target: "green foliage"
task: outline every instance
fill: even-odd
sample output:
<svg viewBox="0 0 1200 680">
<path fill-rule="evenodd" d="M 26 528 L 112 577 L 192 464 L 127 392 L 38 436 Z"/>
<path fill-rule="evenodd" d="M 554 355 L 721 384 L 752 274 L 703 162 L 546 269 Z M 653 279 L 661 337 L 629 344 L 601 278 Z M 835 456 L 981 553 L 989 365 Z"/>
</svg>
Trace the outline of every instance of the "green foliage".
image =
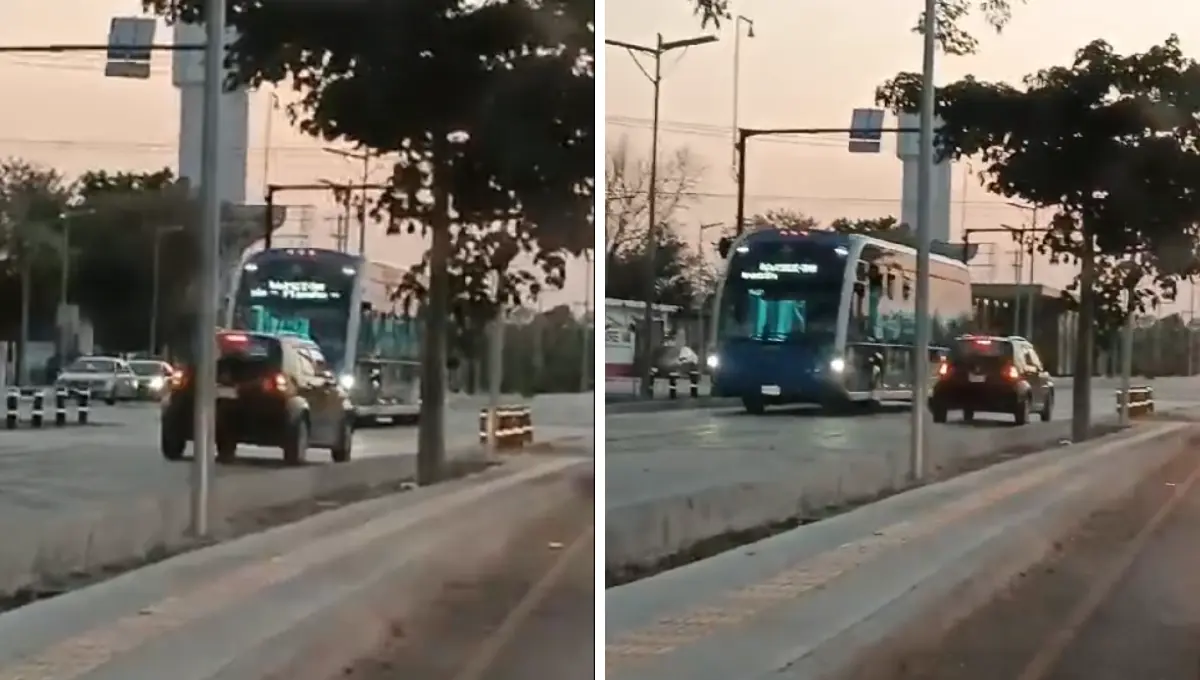
<svg viewBox="0 0 1200 680">
<path fill-rule="evenodd" d="M 235 84 L 290 83 L 302 96 L 289 112 L 303 132 L 326 139 L 349 142 L 396 158 L 393 193 L 388 199 L 396 213 L 425 227 L 438 219 L 429 189 L 447 191 L 455 218 L 480 224 L 519 213 L 519 225 L 543 251 L 580 253 L 591 245 L 594 173 L 594 3 L 590 0 L 512 0 L 484 3 L 455 0 L 412 0 L 405 2 L 266 2 L 230 0 L 230 21 L 240 36 L 230 49 Z M 171 20 L 200 18 L 205 0 L 144 0 L 144 6 Z"/>
<path fill-rule="evenodd" d="M 171 337 L 187 305 L 185 294 L 198 268 L 194 236 L 187 230 L 195 225 L 193 204 L 184 185 L 170 170 L 137 173 L 91 171 L 83 174 L 76 183 L 78 205 L 70 222 L 73 262 L 70 287 L 71 299 L 94 325 L 96 343 L 110 351 L 146 350 L 149 339 L 155 247 L 160 257 L 159 340 Z"/>
<path fill-rule="evenodd" d="M 937 135 L 944 154 L 953 158 L 972 156 L 982 160 L 982 175 L 990 192 L 1054 210 L 1054 217 L 1039 247 L 1060 261 L 1077 262 L 1087 257 L 1096 263 L 1096 287 L 1087 287 L 1097 298 L 1101 323 L 1124 317 L 1123 295 L 1130 280 L 1150 282 L 1149 289 L 1138 293 L 1139 304 L 1175 294 L 1175 281 L 1198 274 L 1195 242 L 1200 214 L 1200 97 L 1200 66 L 1183 55 L 1175 36 L 1143 53 L 1119 55 L 1104 41 L 1094 41 L 1078 51 L 1071 65 L 1044 69 L 1026 78 L 1022 87 L 967 78 L 938 89 L 938 114 L 946 122 Z M 897 111 L 915 111 L 920 93 L 920 75 L 904 72 L 878 89 L 877 101 Z"/>
<path fill-rule="evenodd" d="M 976 15 L 982 16 L 986 24 L 998 33 L 1010 22 L 1012 6 L 1018 2 L 1023 4 L 1025 0 L 936 0 L 937 42 L 945 53 L 956 55 L 974 54 L 978 47 L 978 40 L 968 31 L 962 27 L 963 22 Z M 689 0 L 705 28 L 710 23 L 719 28 L 721 20 L 732 19 L 729 0 Z M 913 31 L 920 32 L 924 23 L 923 14 Z"/>
<path fill-rule="evenodd" d="M 542 289 L 544 280 L 558 289 L 565 279 L 565 259 L 557 253 L 538 253 L 539 265 L 548 276 L 541 277 L 515 266 L 518 257 L 529 250 L 532 236 L 516 227 L 511 220 L 479 224 L 460 222 L 452 227 L 452 253 L 449 265 L 450 283 L 451 345 L 458 357 L 466 359 L 480 356 L 484 352 L 486 324 L 501 310 L 511 309 L 536 300 Z M 395 294 L 410 313 L 428 300 L 429 260 L 428 252 L 421 262 L 406 272 Z"/>
<path fill-rule="evenodd" d="M 694 252 L 675 230 L 662 226 L 659 231 L 654 264 L 654 276 L 656 284 L 656 302 L 660 304 L 677 305 L 687 310 L 701 302 L 706 292 L 703 284 L 702 263 L 698 254 Z M 606 268 L 605 297 L 628 300 L 644 300 L 647 286 L 646 255 L 645 246 L 624 249 L 610 258 Z"/>
<path fill-rule="evenodd" d="M 829 229 L 837 232 L 849 234 L 870 234 L 893 231 L 907 230 L 907 225 L 900 225 L 897 219 L 893 215 L 875 218 L 838 218 L 830 222 Z"/>
</svg>

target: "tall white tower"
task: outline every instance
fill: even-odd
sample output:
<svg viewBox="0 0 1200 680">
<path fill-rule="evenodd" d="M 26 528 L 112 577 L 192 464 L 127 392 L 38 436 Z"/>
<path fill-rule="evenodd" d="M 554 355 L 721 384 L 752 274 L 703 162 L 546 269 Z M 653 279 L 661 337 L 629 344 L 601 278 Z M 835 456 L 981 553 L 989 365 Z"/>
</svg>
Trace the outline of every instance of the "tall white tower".
<svg viewBox="0 0 1200 680">
<path fill-rule="evenodd" d="M 204 56 L 202 50 L 173 51 L 172 79 L 180 94 L 180 123 L 178 161 L 179 174 L 190 181 L 193 192 L 198 189 L 200 182 L 202 139 Z M 240 88 L 234 91 L 224 93 L 220 102 L 221 136 L 219 163 L 219 194 L 222 202 L 238 205 L 245 203 L 247 160 L 249 104 L 248 92 Z M 174 26 L 174 44 L 203 44 L 207 38 L 203 24 L 180 24 Z M 226 38 L 230 45 L 236 38 L 236 33 L 231 30 Z"/>
<path fill-rule="evenodd" d="M 897 156 L 902 162 L 902 199 L 900 221 L 915 231 L 917 223 L 919 156 L 919 132 L 903 132 L 898 135 Z M 932 176 L 932 197 L 930 235 L 933 241 L 950 242 L 952 165 L 948 160 L 934 164 Z M 898 122 L 902 129 L 915 129 L 919 127 L 919 118 L 917 114 L 900 114 Z M 943 124 L 941 119 L 935 119 L 935 129 Z"/>
</svg>

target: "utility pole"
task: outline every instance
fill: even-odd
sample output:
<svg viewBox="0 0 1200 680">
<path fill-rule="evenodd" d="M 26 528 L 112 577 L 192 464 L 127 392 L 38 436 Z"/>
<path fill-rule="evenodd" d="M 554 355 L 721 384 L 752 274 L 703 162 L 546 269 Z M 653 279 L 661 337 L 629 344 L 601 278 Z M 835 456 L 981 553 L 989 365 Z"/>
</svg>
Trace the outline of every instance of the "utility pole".
<svg viewBox="0 0 1200 680">
<path fill-rule="evenodd" d="M 193 431 L 192 531 L 198 537 L 207 536 L 210 474 L 215 441 L 216 349 L 215 331 L 218 313 L 221 210 L 219 189 L 220 109 L 223 82 L 226 32 L 226 2 L 208 2 L 205 7 L 206 44 L 204 66 L 204 106 L 201 161 L 200 298 L 195 341 L 196 345 L 195 404 Z"/>
<path fill-rule="evenodd" d="M 369 151 L 359 153 L 328 147 L 324 151 L 353 160 L 362 162 L 360 187 L 361 187 L 360 201 L 357 207 L 357 217 L 359 229 L 358 239 L 360 256 L 365 254 L 366 220 L 366 206 L 369 197 L 367 187 L 370 177 L 371 162 L 379 157 Z M 348 227 L 347 223 L 346 228 L 346 245 L 344 250 L 349 250 Z M 347 217 L 349 217 L 349 194 L 347 194 Z"/>
<path fill-rule="evenodd" d="M 669 51 L 718 41 L 716 36 L 708 35 L 666 42 L 660 32 L 656 37 L 656 45 L 651 47 L 609 39 L 605 39 L 605 44 L 625 48 L 632 56 L 636 53 L 648 54 L 654 58 L 653 75 L 650 79 L 653 86 L 653 104 L 651 150 L 648 196 L 647 238 L 644 258 L 646 278 L 644 300 L 645 306 L 641 331 L 638 335 L 642 351 L 642 357 L 640 394 L 645 398 L 653 397 L 653 308 L 657 298 L 656 271 L 658 230 L 657 211 L 657 159 L 661 84 L 662 80 L 661 63 L 663 54 Z"/>
<path fill-rule="evenodd" d="M 915 305 L 916 327 L 916 365 L 911 427 L 909 473 L 913 480 L 922 480 L 925 470 L 925 423 L 928 407 L 926 400 L 930 379 L 929 360 L 930 324 L 929 311 L 932 199 L 934 156 L 934 110 L 936 99 L 934 74 L 936 53 L 936 0 L 925 0 L 924 9 L 922 76 L 922 87 L 919 111 L 919 129 L 918 199 L 916 232 L 917 248 Z"/>
</svg>

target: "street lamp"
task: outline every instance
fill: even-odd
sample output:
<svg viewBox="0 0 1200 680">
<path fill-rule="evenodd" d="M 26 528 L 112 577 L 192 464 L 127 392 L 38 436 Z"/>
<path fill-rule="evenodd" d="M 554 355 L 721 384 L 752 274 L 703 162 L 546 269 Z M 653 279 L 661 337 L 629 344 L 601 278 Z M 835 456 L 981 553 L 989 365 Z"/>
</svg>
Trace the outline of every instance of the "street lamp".
<svg viewBox="0 0 1200 680">
<path fill-rule="evenodd" d="M 936 23 L 937 0 L 924 0 L 922 83 L 919 113 L 918 200 L 917 211 L 917 257 L 915 315 L 917 320 L 916 337 L 916 364 L 913 407 L 911 412 L 910 473 L 915 481 L 924 477 L 925 422 L 928 405 L 926 400 L 930 380 L 929 359 L 930 325 L 929 308 L 932 196 L 934 117 L 936 98 L 934 78 L 937 28 Z"/>
<path fill-rule="evenodd" d="M 633 57 L 635 52 L 654 56 L 654 71 L 651 80 L 653 87 L 652 138 L 648 201 L 648 227 L 645 260 L 646 275 L 645 306 L 643 321 L 642 345 L 644 358 L 640 391 L 643 397 L 653 397 L 652 368 L 651 354 L 653 346 L 651 335 L 653 320 L 653 306 L 656 296 L 655 273 L 657 238 L 656 228 L 657 222 L 656 208 L 657 200 L 657 154 L 660 100 L 662 55 L 670 51 L 719 41 L 716 36 L 708 35 L 672 41 L 664 41 L 661 33 L 656 35 L 656 45 L 651 47 L 610 39 L 605 40 L 606 44 L 626 49 Z"/>
<path fill-rule="evenodd" d="M 733 63 L 732 126 L 732 170 L 736 175 L 738 164 L 738 142 L 740 90 L 740 45 L 742 34 L 741 26 L 745 24 L 747 28 L 746 33 L 746 38 L 755 38 L 754 21 L 742 15 L 738 15 L 735 20 L 734 30 L 735 34 Z"/>
<path fill-rule="evenodd" d="M 151 294 L 148 349 L 151 357 L 156 356 L 158 339 L 157 332 L 159 308 L 161 269 L 161 250 L 163 237 L 167 234 L 183 231 L 183 225 L 160 226 L 155 229 L 153 238 L 152 267 L 152 287 Z"/>
</svg>

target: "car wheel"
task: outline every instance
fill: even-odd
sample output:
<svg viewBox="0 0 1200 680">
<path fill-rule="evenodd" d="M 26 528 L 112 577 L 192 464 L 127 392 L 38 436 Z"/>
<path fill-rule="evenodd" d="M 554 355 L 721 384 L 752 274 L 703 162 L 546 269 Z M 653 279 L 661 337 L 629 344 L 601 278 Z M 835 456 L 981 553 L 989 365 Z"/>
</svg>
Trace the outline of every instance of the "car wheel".
<svg viewBox="0 0 1200 680">
<path fill-rule="evenodd" d="M 965 422 L 973 422 L 975 418 L 975 412 L 970 409 L 963 409 L 963 418 Z"/>
<path fill-rule="evenodd" d="M 236 460 L 237 452 L 237 444 L 236 440 L 220 437 L 219 436 L 216 443 L 217 453 L 217 461 L 220 463 L 231 463 Z"/>
<path fill-rule="evenodd" d="M 116 404 L 117 398 L 116 392 L 115 388 L 107 393 L 104 400 L 107 405 L 112 406 Z"/>
<path fill-rule="evenodd" d="M 1027 424 L 1029 422 L 1030 410 L 1030 399 L 1027 397 L 1020 399 L 1020 400 L 1014 413 L 1015 424 L 1019 426 Z"/>
<path fill-rule="evenodd" d="M 748 413 L 757 415 L 765 413 L 765 404 L 760 400 L 747 397 L 742 399 L 744 408 Z"/>
<path fill-rule="evenodd" d="M 160 448 L 163 458 L 170 461 L 178 461 L 182 459 L 186 446 L 187 442 L 181 437 L 164 426 L 160 433 Z"/>
<path fill-rule="evenodd" d="M 1048 422 L 1052 419 L 1054 400 L 1053 392 L 1050 392 L 1047 396 L 1039 415 L 1042 422 Z"/>
<path fill-rule="evenodd" d="M 343 420 L 338 440 L 331 451 L 333 461 L 337 463 L 349 462 L 352 458 L 353 440 L 353 435 L 354 431 L 352 418 L 347 415 Z"/>
<path fill-rule="evenodd" d="M 309 439 L 309 427 L 306 418 L 301 418 L 296 421 L 287 434 L 283 448 L 284 461 L 289 465 L 301 465 L 306 462 Z"/>
<path fill-rule="evenodd" d="M 938 406 L 934 406 L 931 411 L 933 422 L 938 423 L 946 423 L 948 418 L 948 412 L 946 408 Z"/>
</svg>

